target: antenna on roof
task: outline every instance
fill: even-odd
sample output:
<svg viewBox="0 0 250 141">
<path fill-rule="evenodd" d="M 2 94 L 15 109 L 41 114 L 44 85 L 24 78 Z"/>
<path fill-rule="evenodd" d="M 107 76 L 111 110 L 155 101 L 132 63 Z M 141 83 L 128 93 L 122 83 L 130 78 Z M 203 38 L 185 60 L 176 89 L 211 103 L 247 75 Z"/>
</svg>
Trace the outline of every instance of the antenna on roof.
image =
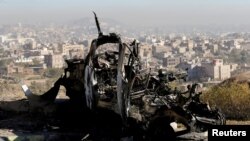
<svg viewBox="0 0 250 141">
<path fill-rule="evenodd" d="M 93 11 L 95 18 L 95 20 L 98 31 L 99 36 L 102 36 L 103 34 L 101 31 L 99 22 L 95 12 Z"/>
</svg>

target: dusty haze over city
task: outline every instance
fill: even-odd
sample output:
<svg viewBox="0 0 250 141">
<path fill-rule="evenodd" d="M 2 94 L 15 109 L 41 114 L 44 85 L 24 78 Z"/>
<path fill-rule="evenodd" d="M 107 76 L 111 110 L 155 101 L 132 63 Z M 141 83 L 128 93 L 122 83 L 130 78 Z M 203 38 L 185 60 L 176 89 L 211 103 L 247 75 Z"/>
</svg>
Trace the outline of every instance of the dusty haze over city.
<svg viewBox="0 0 250 141">
<path fill-rule="evenodd" d="M 13 24 L 21 22 L 22 23 L 66 23 L 86 17 L 92 17 L 92 11 L 95 11 L 99 17 L 112 19 L 121 23 L 122 24 L 130 26 L 152 26 L 154 27 L 178 25 L 183 26 L 210 26 L 245 27 L 250 24 L 249 14 L 250 0 L 125 0 L 52 0 L 0 0 L 0 15 L 1 19 L 0 24 Z"/>
</svg>

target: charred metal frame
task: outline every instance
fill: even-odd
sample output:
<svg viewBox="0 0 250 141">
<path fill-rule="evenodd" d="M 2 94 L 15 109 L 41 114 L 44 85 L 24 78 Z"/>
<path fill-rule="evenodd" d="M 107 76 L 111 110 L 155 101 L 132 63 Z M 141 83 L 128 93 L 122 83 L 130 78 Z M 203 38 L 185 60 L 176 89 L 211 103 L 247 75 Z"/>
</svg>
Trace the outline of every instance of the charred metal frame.
<svg viewBox="0 0 250 141">
<path fill-rule="evenodd" d="M 130 45 L 127 44 L 122 42 L 120 36 L 114 33 L 110 33 L 109 35 L 104 35 L 101 31 L 98 19 L 95 13 L 94 14 L 99 36 L 98 37 L 98 38 L 93 40 L 91 44 L 89 53 L 86 57 L 84 67 L 84 85 L 86 100 L 87 107 L 91 109 L 94 109 L 97 100 L 98 94 L 97 90 L 95 86 L 98 82 L 95 73 L 95 68 L 94 63 L 96 54 L 96 50 L 102 45 L 105 44 L 110 43 L 119 44 L 118 57 L 117 74 L 116 78 L 117 94 L 118 112 L 122 117 L 124 120 L 128 116 L 129 104 L 130 99 L 129 96 L 130 90 L 132 87 L 132 81 L 134 76 L 132 74 L 133 69 L 137 69 L 133 67 L 136 61 L 138 62 L 139 61 L 138 56 L 138 43 L 135 41 Z M 126 49 L 128 49 L 130 53 L 127 65 L 123 65 L 126 63 L 124 61 Z M 125 67 L 129 69 L 125 72 Z"/>
</svg>

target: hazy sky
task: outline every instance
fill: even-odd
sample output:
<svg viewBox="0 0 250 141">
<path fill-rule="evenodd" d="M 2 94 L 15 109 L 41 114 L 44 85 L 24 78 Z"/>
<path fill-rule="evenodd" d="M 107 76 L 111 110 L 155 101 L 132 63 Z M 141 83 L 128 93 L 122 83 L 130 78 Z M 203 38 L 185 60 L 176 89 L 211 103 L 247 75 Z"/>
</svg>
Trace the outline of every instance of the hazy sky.
<svg viewBox="0 0 250 141">
<path fill-rule="evenodd" d="M 0 24 L 5 23 L 15 23 L 20 22 L 24 23 L 35 22 L 58 22 L 71 21 L 86 17 L 92 17 L 92 11 L 95 11 L 99 17 L 114 19 L 123 23 L 141 25 L 156 25 L 177 24 L 181 25 L 190 24 L 227 24 L 231 25 L 238 24 L 250 24 L 250 0 L 0 0 Z"/>
</svg>

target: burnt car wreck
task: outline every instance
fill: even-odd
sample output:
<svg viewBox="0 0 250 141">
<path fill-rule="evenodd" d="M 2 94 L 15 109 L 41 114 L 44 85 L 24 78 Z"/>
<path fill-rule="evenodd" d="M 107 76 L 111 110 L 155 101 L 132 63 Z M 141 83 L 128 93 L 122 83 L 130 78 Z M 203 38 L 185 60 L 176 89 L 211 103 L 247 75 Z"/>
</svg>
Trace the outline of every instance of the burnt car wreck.
<svg viewBox="0 0 250 141">
<path fill-rule="evenodd" d="M 187 74 L 177 74 L 165 72 L 164 70 L 158 70 L 156 75 L 149 70 L 141 67 L 139 52 L 139 43 L 135 40 L 130 43 L 123 43 L 119 35 L 112 33 L 106 35 L 102 33 L 97 17 L 94 12 L 98 33 L 98 37 L 92 41 L 89 51 L 85 59 L 77 59 L 65 60 L 68 66 L 64 71 L 62 77 L 57 80 L 54 87 L 44 94 L 40 96 L 33 95 L 26 85 L 21 85 L 28 99 L 31 107 L 39 107 L 45 111 L 49 111 L 45 108 L 52 110 L 48 117 L 54 117 L 56 121 L 48 122 L 49 125 L 57 126 L 62 129 L 79 130 L 83 133 L 81 140 L 108 141 L 115 141 L 123 139 L 155 141 L 166 140 L 175 140 L 179 136 L 193 131 L 200 132 L 206 131 L 210 125 L 221 125 L 225 124 L 225 117 L 219 110 L 210 108 L 208 104 L 202 103 L 199 99 L 200 92 L 196 91 L 198 84 L 189 85 L 186 92 L 181 92 L 168 86 L 169 82 L 187 78 Z M 56 102 L 56 96 L 60 86 L 64 86 L 69 100 L 60 103 Z M 182 130 L 174 129 L 171 123 L 182 124 Z M 54 110 L 46 105 L 53 105 Z M 184 94 L 190 95 L 187 97 L 181 96 Z"/>
</svg>

